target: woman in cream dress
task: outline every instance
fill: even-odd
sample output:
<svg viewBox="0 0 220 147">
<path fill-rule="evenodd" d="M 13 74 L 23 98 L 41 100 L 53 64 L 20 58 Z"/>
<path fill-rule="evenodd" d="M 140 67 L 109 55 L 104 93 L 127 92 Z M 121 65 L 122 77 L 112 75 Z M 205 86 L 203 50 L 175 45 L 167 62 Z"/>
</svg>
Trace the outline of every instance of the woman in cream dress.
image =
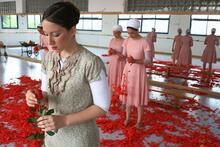
<svg viewBox="0 0 220 147">
<path fill-rule="evenodd" d="M 76 30 L 76 24 L 78 23 L 80 15 L 79 10 L 70 2 L 63 2 L 58 2 L 49 7 L 43 14 L 42 23 L 44 32 L 47 37 L 48 43 L 52 48 L 53 50 L 48 52 L 42 62 L 42 84 L 41 88 L 43 92 L 45 102 L 48 102 L 49 109 L 54 109 L 55 113 L 52 115 L 47 115 L 43 116 L 38 119 L 38 126 L 43 131 L 50 131 L 57 130 L 59 131 L 52 136 L 46 134 L 45 139 L 45 147 L 99 147 L 99 131 L 95 123 L 96 118 L 106 113 L 109 107 L 109 94 L 106 74 L 104 65 L 100 58 L 93 54 L 76 42 L 75 38 Z M 33 107 L 38 103 L 35 95 L 31 90 L 27 90 L 26 97 L 27 105 Z"/>
</svg>

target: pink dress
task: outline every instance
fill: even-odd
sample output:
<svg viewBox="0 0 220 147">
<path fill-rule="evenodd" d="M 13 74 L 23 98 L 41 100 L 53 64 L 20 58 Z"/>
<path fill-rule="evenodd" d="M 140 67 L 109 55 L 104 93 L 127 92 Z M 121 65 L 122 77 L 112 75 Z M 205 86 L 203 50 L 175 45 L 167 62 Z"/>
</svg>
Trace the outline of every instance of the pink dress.
<svg viewBox="0 0 220 147">
<path fill-rule="evenodd" d="M 44 48 L 47 48 L 48 44 L 47 39 L 45 35 L 40 34 L 40 46 L 44 49 L 43 52 L 43 56 L 45 56 L 47 52 L 48 51 Z"/>
<path fill-rule="evenodd" d="M 174 48 L 172 56 L 173 59 L 178 60 L 181 47 L 181 40 L 182 36 L 180 35 L 176 35 L 174 39 Z"/>
<path fill-rule="evenodd" d="M 191 36 L 187 35 L 186 35 L 184 36 L 183 36 L 181 40 L 182 40 L 180 53 L 179 55 L 178 64 L 188 65 L 192 63 L 192 55 L 191 46 L 193 46 L 193 40 Z"/>
<path fill-rule="evenodd" d="M 121 85 L 122 91 L 128 95 L 120 95 L 120 99 L 122 103 L 127 105 L 128 106 L 133 106 L 137 107 L 140 106 L 147 105 L 148 101 L 148 84 L 147 77 L 145 71 L 145 65 L 143 64 L 137 64 L 135 63 L 131 64 L 127 62 L 126 63 L 123 73 Z M 132 56 L 135 59 L 143 59 L 145 58 L 144 51 L 146 51 L 150 52 L 147 41 L 144 38 L 138 39 L 127 38 L 124 42 L 123 45 L 123 54 L 128 57 Z"/>
<path fill-rule="evenodd" d="M 216 50 L 215 45 L 219 46 L 217 45 L 219 45 L 219 41 L 217 36 L 215 35 L 208 35 L 205 40 L 204 44 L 206 44 L 206 46 L 202 55 L 202 61 L 205 62 L 212 63 L 216 63 Z"/>
<path fill-rule="evenodd" d="M 111 88 L 115 87 L 119 87 L 121 83 L 121 80 L 124 67 L 125 63 L 125 60 L 121 60 L 118 55 L 111 55 L 109 63 L 108 74 L 108 81 L 109 85 Z M 113 38 L 113 40 L 112 38 L 109 45 L 109 49 L 111 48 L 117 51 L 118 52 L 122 53 L 123 49 L 122 46 L 124 39 L 117 39 Z"/>
<path fill-rule="evenodd" d="M 48 51 L 48 50 L 52 50 L 50 45 L 48 43 L 47 36 L 40 34 L 40 46 L 45 49 L 43 51 L 43 56 L 45 56 Z"/>
<path fill-rule="evenodd" d="M 155 32 L 149 32 L 147 36 L 147 40 L 151 53 L 151 58 L 152 60 L 155 56 L 155 51 L 154 42 L 156 42 L 156 40 L 157 36 Z"/>
</svg>

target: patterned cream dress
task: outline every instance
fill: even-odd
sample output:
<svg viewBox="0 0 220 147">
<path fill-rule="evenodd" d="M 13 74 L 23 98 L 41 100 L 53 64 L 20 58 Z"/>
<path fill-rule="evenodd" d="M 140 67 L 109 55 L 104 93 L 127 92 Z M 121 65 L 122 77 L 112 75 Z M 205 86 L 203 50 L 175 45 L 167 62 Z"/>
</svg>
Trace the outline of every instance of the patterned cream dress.
<svg viewBox="0 0 220 147">
<path fill-rule="evenodd" d="M 59 60 L 62 58 L 56 52 L 50 51 L 46 54 L 45 58 L 42 61 L 42 72 L 46 74 L 48 81 L 48 103 L 49 109 L 54 109 L 55 111 L 54 115 L 65 115 L 79 112 L 93 105 L 93 100 L 91 91 L 89 83 L 100 79 L 99 75 L 102 70 L 106 71 L 104 65 L 100 58 L 93 54 L 83 47 L 79 46 L 78 50 L 74 54 L 67 58 L 62 68 L 61 68 Z M 45 146 L 48 147 L 95 147 L 99 146 L 99 132 L 95 119 L 90 121 L 79 124 L 66 127 L 59 129 L 57 133 L 53 136 L 45 135 Z"/>
</svg>

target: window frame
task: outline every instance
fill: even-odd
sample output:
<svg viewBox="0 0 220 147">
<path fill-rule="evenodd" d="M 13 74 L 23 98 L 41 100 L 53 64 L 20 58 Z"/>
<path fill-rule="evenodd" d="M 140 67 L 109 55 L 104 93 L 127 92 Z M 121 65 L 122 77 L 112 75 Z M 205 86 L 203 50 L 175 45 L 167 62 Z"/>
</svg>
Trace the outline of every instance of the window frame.
<svg viewBox="0 0 220 147">
<path fill-rule="evenodd" d="M 100 20 L 101 22 L 101 29 L 100 30 L 94 29 L 82 29 L 84 28 L 80 29 L 77 28 L 77 31 L 86 31 L 97 32 L 101 32 L 103 28 L 103 24 L 102 26 L 103 20 L 103 15 L 102 14 L 89 14 L 90 15 L 91 15 L 91 17 L 81 17 L 81 16 L 86 15 L 88 15 L 86 14 L 81 14 L 80 18 L 79 22 L 81 20 L 83 20 L 83 24 L 84 22 L 84 20 L 91 20 L 91 21 L 96 20 Z M 92 16 L 94 15 L 101 15 L 101 18 L 95 17 Z"/>
<path fill-rule="evenodd" d="M 140 22 L 140 26 L 139 33 L 148 33 L 152 31 L 146 32 L 148 31 L 143 31 L 143 20 L 154 20 L 155 24 L 154 22 L 154 28 L 156 28 L 156 24 L 156 20 L 167 20 L 168 22 L 167 32 L 161 32 L 157 31 L 157 28 L 156 31 L 157 34 L 169 34 L 170 23 L 170 14 L 165 14 L 168 15 L 169 15 L 169 18 L 156 18 L 156 15 L 162 15 L 160 14 L 138 14 L 142 16 L 139 18 L 135 18 L 138 19 Z M 121 20 L 125 21 L 123 20 L 127 20 L 127 21 L 132 18 L 134 18 L 130 16 L 133 15 L 137 15 L 135 14 L 126 14 L 129 15 L 129 18 L 119 18 L 119 17 L 120 13 L 118 16 L 117 24 L 119 24 L 120 19 Z M 155 15 L 153 19 L 153 17 L 151 18 L 144 18 L 143 15 Z M 124 33 L 128 31 L 123 31 Z"/>
<path fill-rule="evenodd" d="M 36 20 L 35 16 L 37 15 L 40 16 L 40 24 L 36 25 L 36 28 L 31 28 L 29 27 L 29 23 L 28 14 L 26 15 L 27 17 L 26 16 L 27 20 L 27 29 L 37 29 L 37 26 L 41 24 L 42 15 L 38 14 L 33 14 L 34 16 L 34 24 L 36 24 Z M 30 15 L 32 15 L 31 13 Z"/>
<path fill-rule="evenodd" d="M 10 27 L 4 27 L 3 23 L 4 25 L 3 21 L 3 17 L 6 16 L 11 16 L 13 15 L 2 15 L 1 18 L 1 23 L 2 29 L 18 29 L 19 27 L 19 22 L 18 24 L 19 19 L 18 21 L 18 15 L 14 15 L 16 16 L 16 27 L 11 27 L 11 17 L 10 18 Z"/>
<path fill-rule="evenodd" d="M 211 32 L 208 32 L 208 22 L 217 21 L 219 22 L 219 26 L 220 24 L 220 19 L 209 19 L 210 14 L 209 16 L 208 14 L 206 19 L 196 18 L 193 19 L 192 17 L 194 16 L 192 14 L 190 17 L 190 33 L 192 36 L 203 36 L 203 37 L 211 34 Z M 192 28 L 192 22 L 193 20 L 197 21 L 201 21 L 206 22 L 206 31 L 205 29 L 206 33 L 207 34 L 193 34 L 191 33 L 192 31 L 191 32 Z M 219 33 L 219 35 L 215 35 L 219 37 L 220 35 Z"/>
</svg>

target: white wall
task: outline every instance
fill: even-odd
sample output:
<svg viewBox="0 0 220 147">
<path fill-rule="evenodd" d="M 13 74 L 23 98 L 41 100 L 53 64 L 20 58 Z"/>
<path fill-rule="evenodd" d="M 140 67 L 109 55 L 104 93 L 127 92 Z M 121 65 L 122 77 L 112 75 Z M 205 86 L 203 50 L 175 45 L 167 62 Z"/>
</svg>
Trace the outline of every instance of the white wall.
<svg viewBox="0 0 220 147">
<path fill-rule="evenodd" d="M 81 44 L 86 45 L 91 45 L 103 47 L 107 47 L 109 42 L 112 37 L 112 26 L 116 24 L 117 24 L 117 20 L 118 18 L 116 14 L 103 14 L 103 27 L 101 32 L 79 31 L 77 33 L 77 39 Z M 39 35 L 37 31 L 33 29 L 27 29 L 27 20 L 26 16 L 21 16 L 20 14 L 19 19 L 19 29 L 11 30 L 0 29 L 0 40 L 2 40 L 5 44 L 10 45 L 18 45 L 20 40 L 21 41 L 25 41 L 32 40 L 36 42 L 40 41 L 39 40 Z M 172 41 L 174 41 L 169 38 L 173 38 L 176 34 L 176 31 L 180 26 L 183 30 L 183 35 L 185 31 L 185 29 L 190 27 L 190 16 L 186 15 L 172 15 L 170 19 L 169 34 L 158 34 L 158 38 L 156 43 L 155 45 L 156 51 L 160 52 L 171 53 Z M 206 37 L 192 36 L 194 40 L 194 45 L 192 49 L 192 54 L 200 57 L 204 48 L 203 42 L 205 38 Z M 217 48 L 217 56 L 219 60 L 220 58 L 220 50 L 218 46 Z M 125 38 L 128 35 L 125 33 L 122 34 Z M 146 36 L 146 34 L 141 34 L 142 36 Z"/>
</svg>

